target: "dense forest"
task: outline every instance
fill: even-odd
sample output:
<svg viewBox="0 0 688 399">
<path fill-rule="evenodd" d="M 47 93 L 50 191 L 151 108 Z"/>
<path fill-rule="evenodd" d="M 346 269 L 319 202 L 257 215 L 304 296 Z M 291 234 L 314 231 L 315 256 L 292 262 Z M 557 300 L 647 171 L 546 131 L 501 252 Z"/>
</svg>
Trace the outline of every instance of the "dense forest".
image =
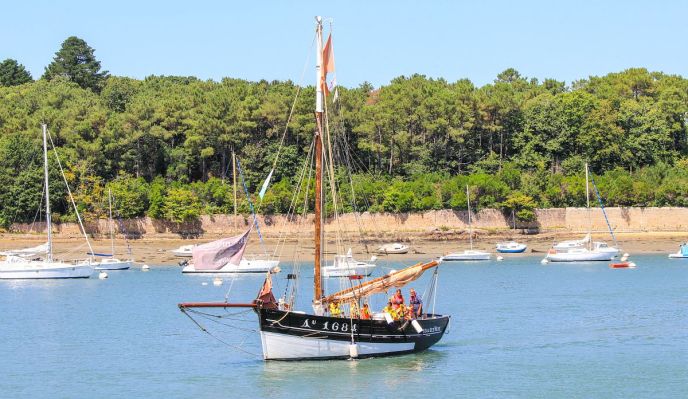
<svg viewBox="0 0 688 399">
<path fill-rule="evenodd" d="M 469 185 L 477 208 L 491 207 L 516 212 L 520 219 L 529 220 L 535 207 L 581 206 L 585 204 L 584 162 L 588 162 L 602 197 L 609 206 L 688 206 L 688 81 L 682 77 L 635 68 L 599 77 L 591 77 L 567 84 L 553 79 L 528 79 L 512 68 L 500 73 L 493 82 L 477 88 L 468 78 L 454 82 L 417 75 L 398 77 L 378 89 L 365 82 L 354 88 L 339 87 L 337 100 L 327 99 L 335 158 L 353 174 L 337 171 L 338 178 L 354 187 L 343 191 L 345 210 L 398 212 L 448 208 L 466 209 L 465 186 Z M 33 221 L 41 204 L 42 178 L 41 123 L 47 123 L 77 202 L 86 217 L 102 217 L 107 206 L 107 188 L 111 188 L 121 217 L 148 216 L 178 222 L 193 219 L 204 213 L 226 213 L 232 210 L 231 155 L 233 151 L 241 162 L 248 190 L 253 197 L 271 169 L 286 125 L 285 141 L 270 189 L 257 208 L 262 214 L 287 212 L 299 173 L 310 147 L 315 126 L 313 115 L 314 86 L 300 88 L 291 81 L 200 80 L 193 77 L 151 76 L 142 80 L 113 76 L 102 70 L 92 48 L 79 38 L 67 38 L 42 77 L 35 81 L 20 63 L 9 58 L 0 64 L 0 203 L 0 225 Z M 52 204 L 56 219 L 73 220 L 57 167 L 51 155 Z M 242 212 L 248 212 L 247 198 L 240 192 L 238 206 Z M 285 126 L 295 97 L 294 115 Z"/>
</svg>

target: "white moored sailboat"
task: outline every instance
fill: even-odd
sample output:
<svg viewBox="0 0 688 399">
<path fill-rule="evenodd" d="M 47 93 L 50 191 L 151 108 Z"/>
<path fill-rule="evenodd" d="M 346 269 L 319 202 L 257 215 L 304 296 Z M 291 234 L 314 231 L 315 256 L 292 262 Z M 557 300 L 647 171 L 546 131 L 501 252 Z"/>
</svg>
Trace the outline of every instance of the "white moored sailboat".
<svg viewBox="0 0 688 399">
<path fill-rule="evenodd" d="M 609 247 L 605 242 L 592 242 L 591 233 L 591 223 L 589 193 L 589 177 L 588 166 L 586 162 L 585 167 L 586 189 L 586 204 L 588 215 L 589 231 L 583 239 L 579 240 L 570 240 L 561 242 L 555 245 L 548 252 L 543 262 L 576 262 L 599 261 L 611 261 L 620 251 L 614 247 Z M 613 237 L 613 232 L 610 225 L 609 230 Z"/>
<path fill-rule="evenodd" d="M 115 252 L 114 239 L 115 237 L 112 213 L 112 199 L 111 190 L 108 188 L 109 222 L 108 221 L 111 243 L 111 253 L 106 255 L 98 254 L 92 254 L 96 256 L 106 256 L 108 257 L 95 264 L 95 270 L 128 270 L 133 264 L 133 260 L 121 260 L 115 257 Z"/>
<path fill-rule="evenodd" d="M 366 308 L 362 306 L 373 293 L 385 295 L 388 290 L 401 287 L 417 279 L 427 270 L 435 270 L 431 292 L 434 297 L 438 261 L 418 264 L 369 281 L 358 283 L 351 282 L 350 287 L 330 295 L 325 295 L 322 282 L 323 244 L 323 159 L 333 159 L 324 155 L 323 142 L 329 142 L 329 133 L 324 113 L 325 91 L 325 75 L 334 68 L 331 52 L 331 35 L 323 51 L 322 28 L 322 19 L 317 16 L 316 35 L 318 68 L 316 91 L 316 129 L 313 148 L 315 168 L 314 245 L 314 285 L 312 311 L 294 311 L 295 291 L 277 301 L 273 295 L 271 274 L 268 274 L 256 299 L 249 303 L 179 303 L 180 310 L 193 319 L 195 314 L 206 315 L 205 311 L 195 310 L 218 308 L 225 313 L 228 308 L 252 308 L 259 317 L 259 333 L 264 360 L 331 359 L 344 359 L 405 354 L 425 350 L 440 340 L 449 324 L 449 316 L 427 313 L 413 319 L 393 319 L 389 313 L 363 315 L 356 310 Z M 345 317 L 340 311 L 334 312 L 341 305 L 350 314 Z M 427 303 L 434 303 L 430 297 Z M 331 312 L 327 314 L 328 305 Z"/>
<path fill-rule="evenodd" d="M 248 259 L 244 256 L 244 252 L 249 241 L 249 234 L 252 229 L 250 228 L 243 233 L 237 236 L 223 239 L 200 245 L 194 246 L 192 250 L 193 253 L 191 262 L 183 267 L 182 273 L 203 273 L 207 274 L 224 273 L 262 273 L 275 271 L 279 263 L 279 260 L 265 259 Z"/>
<path fill-rule="evenodd" d="M 47 127 L 44 123 L 42 126 L 43 135 L 44 167 L 46 215 L 46 225 L 48 237 L 47 247 L 45 259 L 28 259 L 24 257 L 16 255 L 8 255 L 4 261 L 0 261 L 0 279 L 48 279 L 71 278 L 89 278 L 95 269 L 89 261 L 73 264 L 53 260 L 52 229 L 50 207 L 49 180 L 47 149 Z M 75 207 L 80 225 L 81 225 L 81 220 Z"/>
<path fill-rule="evenodd" d="M 462 252 L 451 253 L 443 256 L 442 259 L 444 261 L 483 261 L 490 260 L 490 253 L 484 251 L 478 250 L 473 250 L 473 244 L 472 235 L 473 235 L 471 219 L 470 198 L 469 188 L 470 187 L 466 186 L 467 203 L 468 213 L 468 221 L 469 233 L 470 249 L 466 250 Z"/>
</svg>

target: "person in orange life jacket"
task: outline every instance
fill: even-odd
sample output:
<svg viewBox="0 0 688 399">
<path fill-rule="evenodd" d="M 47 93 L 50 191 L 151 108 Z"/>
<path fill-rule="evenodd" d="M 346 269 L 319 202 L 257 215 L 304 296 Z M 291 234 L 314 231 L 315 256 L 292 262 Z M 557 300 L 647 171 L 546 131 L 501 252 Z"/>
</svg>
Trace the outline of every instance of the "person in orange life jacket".
<svg viewBox="0 0 688 399">
<path fill-rule="evenodd" d="M 366 303 L 364 303 L 360 313 L 360 319 L 371 319 L 371 315 L 369 307 L 370 306 Z"/>
<path fill-rule="evenodd" d="M 412 318 L 418 318 L 422 316 L 423 307 L 422 300 L 417 295 L 415 290 L 411 288 L 410 293 L 410 298 L 409 302 L 411 311 Z"/>
</svg>

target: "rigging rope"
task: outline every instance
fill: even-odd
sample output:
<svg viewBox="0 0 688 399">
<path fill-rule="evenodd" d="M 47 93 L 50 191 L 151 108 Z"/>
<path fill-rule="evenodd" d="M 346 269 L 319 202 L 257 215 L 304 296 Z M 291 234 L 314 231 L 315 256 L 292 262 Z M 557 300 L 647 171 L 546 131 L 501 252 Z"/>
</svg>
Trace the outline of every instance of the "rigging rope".
<svg viewBox="0 0 688 399">
<path fill-rule="evenodd" d="M 89 248 L 89 252 L 92 253 L 94 252 L 90 243 L 90 241 L 83 225 L 82 220 L 77 207 L 74 200 L 73 196 L 62 167 L 57 150 L 53 142 L 52 137 L 49 130 L 46 128 L 46 132 L 52 146 L 54 153 L 56 159 L 61 173 L 67 189 L 71 202 L 73 206 L 80 226 Z"/>
<path fill-rule="evenodd" d="M 253 217 L 254 225 L 256 227 L 257 233 L 259 237 L 261 245 L 265 253 L 267 254 L 267 249 L 266 251 L 265 245 L 259 226 L 253 203 L 251 200 L 250 196 L 244 177 L 240 162 L 239 157 L 236 157 L 237 164 L 237 168 L 239 172 L 242 184 L 244 189 L 251 213 Z"/>
<path fill-rule="evenodd" d="M 615 246 L 617 248 L 618 248 L 618 244 L 614 233 L 610 223 L 600 194 L 596 184 L 593 176 L 590 173 L 590 179 L 592 183 L 593 187 L 602 211 L 607 225 Z"/>
</svg>

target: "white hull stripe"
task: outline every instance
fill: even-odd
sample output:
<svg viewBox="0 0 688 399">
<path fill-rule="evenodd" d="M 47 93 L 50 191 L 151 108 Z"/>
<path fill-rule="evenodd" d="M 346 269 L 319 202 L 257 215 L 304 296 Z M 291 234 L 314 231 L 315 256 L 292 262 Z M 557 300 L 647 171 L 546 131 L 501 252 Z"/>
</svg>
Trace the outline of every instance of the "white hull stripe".
<svg viewBox="0 0 688 399">
<path fill-rule="evenodd" d="M 268 332 L 261 332 L 261 337 L 264 360 L 310 359 L 327 358 L 344 358 L 349 357 L 350 352 L 350 342 L 346 341 L 315 338 L 302 337 L 291 335 Z M 357 342 L 359 356 L 372 356 L 376 355 L 400 353 L 413 351 L 415 347 L 415 342 L 393 343 L 381 343 Z"/>
</svg>

